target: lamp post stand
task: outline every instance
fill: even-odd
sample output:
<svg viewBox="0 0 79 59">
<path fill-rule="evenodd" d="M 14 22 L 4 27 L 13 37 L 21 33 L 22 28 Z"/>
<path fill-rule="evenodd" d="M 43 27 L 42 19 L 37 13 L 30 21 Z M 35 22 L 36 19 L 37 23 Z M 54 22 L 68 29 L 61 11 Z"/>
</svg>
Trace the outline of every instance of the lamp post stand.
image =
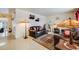
<svg viewBox="0 0 79 59">
<path fill-rule="evenodd" d="M 27 33 L 26 26 L 26 22 L 25 24 L 25 34 L 24 39 L 28 38 L 27 35 L 27 34 L 26 31 Z"/>
</svg>

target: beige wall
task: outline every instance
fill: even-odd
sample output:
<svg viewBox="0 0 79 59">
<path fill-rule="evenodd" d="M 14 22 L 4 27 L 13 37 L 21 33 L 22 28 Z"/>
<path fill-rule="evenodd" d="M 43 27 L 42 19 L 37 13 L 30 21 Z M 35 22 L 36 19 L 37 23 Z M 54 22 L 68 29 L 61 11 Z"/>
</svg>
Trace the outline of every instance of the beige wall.
<svg viewBox="0 0 79 59">
<path fill-rule="evenodd" d="M 68 19 L 70 17 L 73 19 L 75 19 L 74 12 L 70 13 L 65 13 L 59 14 L 55 14 L 51 16 L 48 16 L 48 20 L 49 18 L 48 23 L 51 24 L 49 23 L 53 24 L 59 22 L 57 21 L 61 22 L 60 21 Z"/>
</svg>

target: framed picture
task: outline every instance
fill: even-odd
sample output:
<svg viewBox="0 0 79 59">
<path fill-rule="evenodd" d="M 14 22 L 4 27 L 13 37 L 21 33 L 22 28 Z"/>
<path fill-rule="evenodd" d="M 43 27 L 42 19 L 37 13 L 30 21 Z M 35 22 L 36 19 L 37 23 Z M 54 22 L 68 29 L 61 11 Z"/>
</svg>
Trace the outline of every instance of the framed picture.
<svg viewBox="0 0 79 59">
<path fill-rule="evenodd" d="M 34 21 L 39 22 L 39 18 L 38 18 Z"/>
<path fill-rule="evenodd" d="M 35 19 L 35 16 L 31 14 L 29 15 L 29 19 Z"/>
</svg>

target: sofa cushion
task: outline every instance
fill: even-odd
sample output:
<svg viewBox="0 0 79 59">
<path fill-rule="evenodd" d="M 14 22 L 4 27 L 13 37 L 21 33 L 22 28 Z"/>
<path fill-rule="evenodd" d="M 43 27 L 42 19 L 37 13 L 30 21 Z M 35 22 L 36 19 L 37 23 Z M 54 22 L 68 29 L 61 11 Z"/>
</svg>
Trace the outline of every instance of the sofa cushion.
<svg viewBox="0 0 79 59">
<path fill-rule="evenodd" d="M 30 27 L 29 31 L 29 35 L 36 38 L 37 37 L 41 36 L 42 35 L 46 34 L 46 31 L 41 28 L 43 27 L 39 26 L 33 26 L 31 27 Z"/>
<path fill-rule="evenodd" d="M 30 27 L 30 30 L 37 31 L 43 30 L 42 29 L 42 27 L 40 26 L 34 26 Z"/>
</svg>

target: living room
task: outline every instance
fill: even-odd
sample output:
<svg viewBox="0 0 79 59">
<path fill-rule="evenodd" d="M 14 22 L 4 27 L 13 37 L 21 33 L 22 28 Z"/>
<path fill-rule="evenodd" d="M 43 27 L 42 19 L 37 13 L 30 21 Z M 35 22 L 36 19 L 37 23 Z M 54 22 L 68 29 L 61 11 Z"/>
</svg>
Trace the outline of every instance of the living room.
<svg viewBox="0 0 79 59">
<path fill-rule="evenodd" d="M 26 27 L 31 27 L 31 26 L 41 26 L 42 27 L 44 26 L 45 23 L 47 25 L 46 28 L 47 30 L 51 30 L 47 27 L 48 25 L 51 25 L 52 28 L 55 23 L 60 21 L 61 22 L 62 20 L 65 20 L 68 19 L 70 16 L 72 19 L 75 19 L 75 11 L 73 11 L 74 9 L 70 8 L 70 10 L 67 11 L 66 9 L 68 9 L 68 8 L 63 8 L 63 9 L 59 8 L 60 11 L 56 11 L 57 9 L 52 8 L 54 9 L 52 13 L 51 12 L 50 10 L 52 10 L 50 8 L 49 9 L 45 9 L 43 10 L 43 9 L 37 8 L 37 9 L 35 9 L 33 8 L 33 9 L 32 8 L 28 8 L 28 9 L 16 9 L 16 15 L 14 20 L 14 23 L 20 22 L 19 21 L 24 20 L 26 19 L 26 21 L 28 21 L 29 22 L 29 26 Z M 35 19 L 29 19 L 30 16 L 30 14 L 31 16 L 34 16 Z M 47 11 L 44 10 L 49 10 L 49 13 L 46 14 Z M 65 11 L 63 11 L 65 9 Z M 36 10 L 34 11 L 34 10 Z M 51 14 L 53 14 L 51 15 Z M 38 19 L 38 18 L 40 18 Z M 44 11 L 45 11 L 45 12 Z M 14 25 L 15 25 L 15 24 Z M 20 31 L 19 32 L 20 32 Z M 21 36 L 20 37 L 21 37 Z"/>
<path fill-rule="evenodd" d="M 4 26 L 4 30 L 2 33 L 2 29 L 0 34 L 1 42 L 0 40 L 1 44 L 0 45 L 1 45 L 0 49 L 6 50 L 10 49 L 13 50 L 20 50 L 18 49 L 23 50 L 54 50 L 55 46 L 54 48 L 54 40 L 53 38 L 54 28 L 58 28 L 57 27 L 61 29 L 61 28 L 56 25 L 60 23 L 61 25 L 61 22 L 71 18 L 71 19 L 75 20 L 76 18 L 76 13 L 78 10 L 78 8 L 14 8 L 10 9 L 6 8 L 2 8 L 1 10 L 0 8 L 0 14 L 1 12 L 0 17 L 1 17 L 0 20 L 1 20 L 0 22 L 2 22 L 6 24 L 8 26 Z M 71 48 L 67 46 L 64 48 L 63 48 L 61 42 L 59 48 L 61 48 L 60 47 L 64 49 L 60 49 L 63 50 L 65 49 L 68 50 L 77 49 L 78 49 L 78 45 L 77 47 L 76 45 L 77 48 L 72 47 L 72 48 Z M 3 27 L 1 23 L 0 27 L 1 25 L 1 29 Z M 59 41 L 60 40 L 56 41 L 59 42 Z M 63 42 L 63 40 L 60 41 Z M 66 45 L 66 44 L 67 43 L 63 44 Z M 70 37 L 66 38 L 67 39 Z M 72 46 L 74 45 L 69 45 Z M 58 49 L 57 46 L 56 48 Z M 11 14 L 8 14 L 9 13 Z M 68 34 L 68 31 L 67 32 Z"/>
<path fill-rule="evenodd" d="M 78 59 L 79 53 L 79 0 L 0 0 L 0 59 Z"/>
</svg>

